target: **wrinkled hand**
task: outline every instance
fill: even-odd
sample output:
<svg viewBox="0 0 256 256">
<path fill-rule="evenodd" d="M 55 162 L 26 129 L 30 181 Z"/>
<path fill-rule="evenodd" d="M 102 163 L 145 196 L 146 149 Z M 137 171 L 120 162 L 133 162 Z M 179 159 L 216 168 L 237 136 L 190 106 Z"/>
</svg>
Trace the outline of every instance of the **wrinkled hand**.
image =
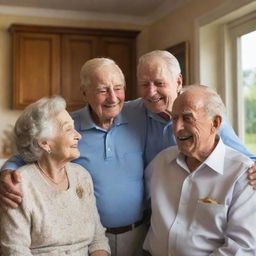
<svg viewBox="0 0 256 256">
<path fill-rule="evenodd" d="M 91 256 L 109 256 L 111 255 L 106 252 L 107 251 L 101 250 L 96 250 L 98 251 L 94 251 L 94 252 L 89 255 Z"/>
<path fill-rule="evenodd" d="M 253 165 L 255 166 L 252 166 L 248 171 L 248 175 L 249 183 L 252 187 L 253 186 L 254 189 L 256 189 L 256 164 Z"/>
<path fill-rule="evenodd" d="M 20 172 L 15 170 L 6 170 L 1 172 L 0 177 L 0 207 L 3 209 L 13 208 L 17 208 L 21 202 L 23 196 L 20 185 L 21 181 L 21 179 Z"/>
</svg>

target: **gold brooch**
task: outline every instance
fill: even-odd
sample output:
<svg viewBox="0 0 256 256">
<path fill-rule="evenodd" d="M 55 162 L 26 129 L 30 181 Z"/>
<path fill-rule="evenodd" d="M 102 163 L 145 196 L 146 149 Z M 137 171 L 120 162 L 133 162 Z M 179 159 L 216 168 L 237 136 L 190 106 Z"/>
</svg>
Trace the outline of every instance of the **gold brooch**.
<svg viewBox="0 0 256 256">
<path fill-rule="evenodd" d="M 78 186 L 77 184 L 76 191 L 76 192 L 79 198 L 82 198 L 84 193 L 84 191 L 83 187 L 79 184 Z"/>
</svg>

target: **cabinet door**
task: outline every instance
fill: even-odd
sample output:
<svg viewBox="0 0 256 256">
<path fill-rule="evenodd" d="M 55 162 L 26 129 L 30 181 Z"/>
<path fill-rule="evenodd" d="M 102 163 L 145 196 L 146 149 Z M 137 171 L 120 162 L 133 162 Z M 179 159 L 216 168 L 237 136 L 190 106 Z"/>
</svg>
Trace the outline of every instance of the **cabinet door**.
<svg viewBox="0 0 256 256">
<path fill-rule="evenodd" d="M 60 38 L 58 35 L 43 33 L 34 33 L 18 32 L 13 34 L 14 65 L 13 88 L 13 104 L 15 109 L 22 109 L 28 105 L 44 96 L 49 96 L 59 94 L 60 84 Z"/>
<path fill-rule="evenodd" d="M 107 37 L 101 37 L 101 49 L 102 53 L 105 57 L 109 57 L 113 59 L 119 66 L 122 70 L 125 76 L 126 82 L 126 100 L 130 100 L 136 98 L 136 79 L 135 75 L 136 67 L 136 53 L 135 38 L 129 38 Z"/>
<path fill-rule="evenodd" d="M 95 36 L 77 35 L 62 35 L 62 58 L 61 95 L 66 99 L 68 106 L 68 110 L 72 111 L 73 110 L 83 107 L 85 104 L 80 89 L 80 71 L 83 64 L 88 60 L 92 58 L 96 57 L 97 40 Z"/>
</svg>

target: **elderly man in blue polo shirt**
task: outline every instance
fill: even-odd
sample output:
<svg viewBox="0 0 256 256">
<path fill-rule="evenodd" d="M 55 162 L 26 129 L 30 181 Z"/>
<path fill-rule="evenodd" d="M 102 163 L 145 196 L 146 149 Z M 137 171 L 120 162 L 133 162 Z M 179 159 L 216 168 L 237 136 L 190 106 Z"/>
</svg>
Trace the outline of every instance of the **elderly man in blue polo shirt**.
<svg viewBox="0 0 256 256">
<path fill-rule="evenodd" d="M 172 110 L 172 106 L 182 87 L 182 79 L 180 66 L 178 61 L 170 52 L 161 50 L 155 50 L 144 55 L 139 58 L 137 70 L 137 78 L 142 100 L 138 98 L 136 105 L 141 107 L 145 106 L 146 108 L 148 136 L 146 140 L 147 141 L 145 159 L 147 164 L 155 157 L 157 153 L 170 146 L 176 145 L 176 143 L 172 128 L 172 121 L 170 114 Z M 219 132 L 219 134 L 225 144 L 248 156 L 248 157 L 256 161 L 256 156 L 250 153 L 245 147 L 237 136 L 226 118 L 225 118 Z"/>
<path fill-rule="evenodd" d="M 113 60 L 105 58 L 96 58 L 86 62 L 81 70 L 81 78 L 82 92 L 85 100 L 88 104 L 83 108 L 70 114 L 75 122 L 75 127 L 82 137 L 79 143 L 80 157 L 75 162 L 80 164 L 88 170 L 92 176 L 96 198 L 97 206 L 103 226 L 106 227 L 107 235 L 109 239 L 111 248 L 112 255 L 117 256 L 134 256 L 139 254 L 146 232 L 146 227 L 143 223 L 143 203 L 144 189 L 143 172 L 144 168 L 143 153 L 145 145 L 145 140 L 146 122 L 144 118 L 145 114 L 143 109 L 135 109 L 133 105 L 128 104 L 123 109 L 125 96 L 125 81 L 123 73 Z M 24 164 L 19 157 L 14 157 L 1 169 L 16 169 L 18 165 Z"/>
</svg>

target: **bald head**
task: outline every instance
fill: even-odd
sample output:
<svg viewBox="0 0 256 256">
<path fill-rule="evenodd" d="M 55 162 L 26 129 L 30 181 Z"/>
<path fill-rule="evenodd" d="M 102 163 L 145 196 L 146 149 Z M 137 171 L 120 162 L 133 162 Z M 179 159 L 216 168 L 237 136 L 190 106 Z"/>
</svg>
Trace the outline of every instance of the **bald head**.
<svg viewBox="0 0 256 256">
<path fill-rule="evenodd" d="M 184 88 L 182 93 L 178 96 L 174 102 L 172 111 L 173 127 L 174 134 L 180 151 L 191 160 L 192 159 L 194 160 L 199 164 L 205 160 L 216 146 L 217 133 L 220 126 L 225 108 L 218 94 L 213 90 L 205 86 L 189 86 Z"/>
<path fill-rule="evenodd" d="M 215 90 L 207 86 L 201 85 L 190 85 L 182 88 L 180 96 L 182 98 L 187 98 L 187 100 L 192 101 L 197 105 L 197 108 L 201 107 L 204 109 L 205 113 L 208 118 L 211 118 L 217 115 L 221 116 L 223 119 L 223 115 L 224 117 L 226 111 L 225 106 L 220 97 Z"/>
</svg>

